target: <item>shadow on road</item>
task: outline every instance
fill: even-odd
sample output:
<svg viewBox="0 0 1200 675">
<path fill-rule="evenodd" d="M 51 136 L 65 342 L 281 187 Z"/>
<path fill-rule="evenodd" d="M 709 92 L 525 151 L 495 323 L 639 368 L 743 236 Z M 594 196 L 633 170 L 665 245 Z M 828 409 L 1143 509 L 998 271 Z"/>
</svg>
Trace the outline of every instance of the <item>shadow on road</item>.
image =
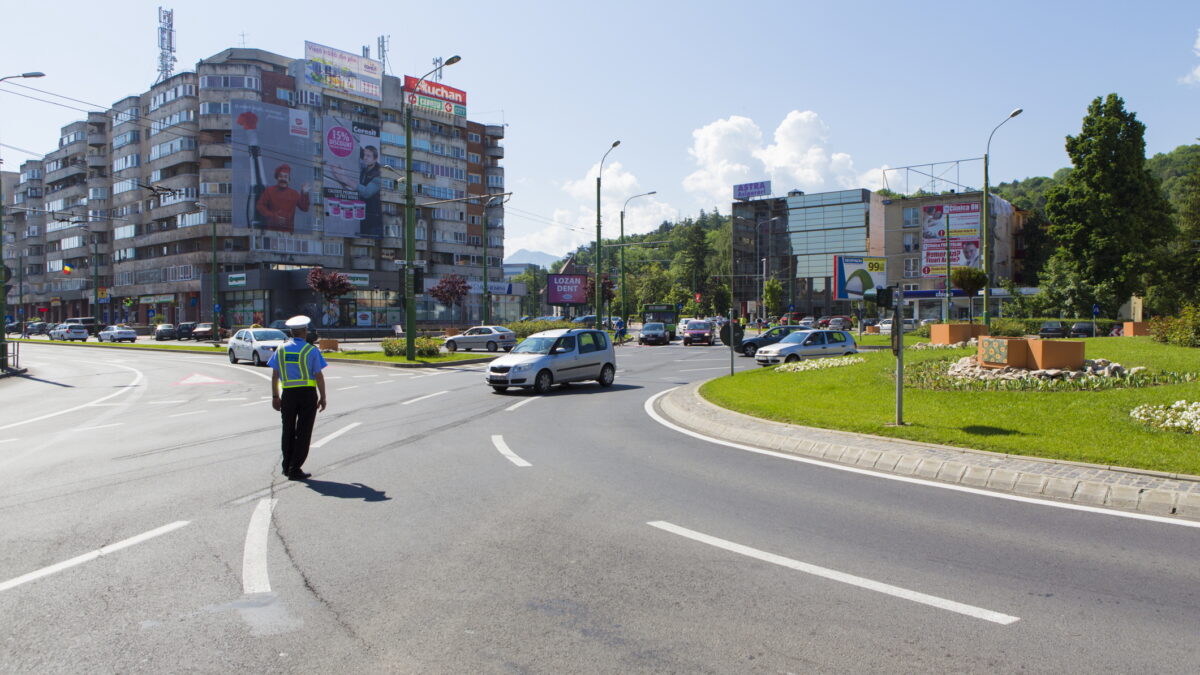
<svg viewBox="0 0 1200 675">
<path fill-rule="evenodd" d="M 1019 435 L 1018 431 L 996 427 L 977 425 L 971 425 L 961 428 L 964 432 L 975 435 L 984 436 Z"/>
<path fill-rule="evenodd" d="M 43 383 L 65 388 L 74 388 L 74 385 L 67 384 L 43 379 L 26 374 L 24 375 L 16 375 L 16 377 L 34 382 Z"/>
<path fill-rule="evenodd" d="M 302 482 L 310 489 L 323 495 L 347 499 L 361 499 L 365 502 L 376 502 L 387 501 L 391 499 L 385 492 L 376 490 L 361 483 L 350 483 L 350 484 L 309 479 Z"/>
</svg>

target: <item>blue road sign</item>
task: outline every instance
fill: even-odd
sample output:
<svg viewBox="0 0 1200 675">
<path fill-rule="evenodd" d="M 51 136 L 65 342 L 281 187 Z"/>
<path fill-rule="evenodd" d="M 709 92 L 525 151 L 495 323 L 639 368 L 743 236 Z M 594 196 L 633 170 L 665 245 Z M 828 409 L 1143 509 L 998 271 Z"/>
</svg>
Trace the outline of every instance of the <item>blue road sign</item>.
<svg viewBox="0 0 1200 675">
<path fill-rule="evenodd" d="M 215 306 L 214 304 L 214 309 L 219 312 L 220 310 L 221 312 L 221 306 L 220 304 L 216 304 Z"/>
<path fill-rule="evenodd" d="M 1092 310 L 1093 315 L 1094 317 L 1098 317 L 1100 313 L 1100 308 L 1098 304 L 1094 304 Z"/>
<path fill-rule="evenodd" d="M 157 312 L 153 309 L 149 309 L 147 312 L 147 316 L 150 317 L 154 317 L 156 313 Z"/>
</svg>

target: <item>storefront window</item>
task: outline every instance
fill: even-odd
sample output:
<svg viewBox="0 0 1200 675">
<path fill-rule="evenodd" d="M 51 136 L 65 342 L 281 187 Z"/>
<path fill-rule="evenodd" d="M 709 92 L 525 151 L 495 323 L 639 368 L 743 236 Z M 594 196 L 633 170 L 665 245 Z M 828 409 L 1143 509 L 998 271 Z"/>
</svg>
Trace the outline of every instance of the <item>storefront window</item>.
<svg viewBox="0 0 1200 675">
<path fill-rule="evenodd" d="M 222 294 L 222 303 L 221 319 L 223 326 L 232 328 L 248 326 L 255 323 L 265 325 L 270 291 L 264 290 L 252 290 L 248 291 L 235 291 Z"/>
</svg>

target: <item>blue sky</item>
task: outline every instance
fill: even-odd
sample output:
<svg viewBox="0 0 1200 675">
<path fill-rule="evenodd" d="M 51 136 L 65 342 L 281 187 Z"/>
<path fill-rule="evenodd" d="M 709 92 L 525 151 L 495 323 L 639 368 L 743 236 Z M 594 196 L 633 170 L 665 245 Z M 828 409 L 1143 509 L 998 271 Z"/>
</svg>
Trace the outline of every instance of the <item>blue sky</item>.
<svg viewBox="0 0 1200 675">
<path fill-rule="evenodd" d="M 1200 4 L 1194 0 L 1006 2 L 731 2 L 679 1 L 402 3 L 393 1 L 256 3 L 220 1 L 163 3 L 176 11 L 178 72 L 227 47 L 245 45 L 300 58 L 305 39 L 356 53 L 384 33 L 391 37 L 388 73 L 421 75 L 436 56 L 462 55 L 463 61 L 445 70 L 444 83 L 467 91 L 469 119 L 507 125 L 505 165 L 508 189 L 514 192 L 506 217 L 506 250 L 528 248 L 560 255 L 595 237 L 595 178 L 599 162 L 613 140 L 621 140 L 604 165 L 602 204 L 605 236 L 616 236 L 620 206 L 632 195 L 653 190 L 658 194 L 629 202 L 626 232 L 648 232 L 663 220 L 696 215 L 701 209 L 729 211 L 732 183 L 771 179 L 775 193 L 880 186 L 883 168 L 982 157 L 989 133 L 1016 106 L 1026 111 L 995 134 L 991 156 L 992 182 L 1046 175 L 1068 164 L 1064 136 L 1075 133 L 1091 99 L 1116 91 L 1147 126 L 1147 154 L 1167 151 L 1200 137 Z M 61 0 L 52 14 L 37 3 L 6 3 L 0 38 L 0 76 L 38 69 L 48 76 L 21 83 L 97 105 L 89 106 L 2 84 L 0 88 L 0 143 L 44 154 L 56 146 L 59 129 L 84 113 L 7 93 L 15 91 L 95 110 L 152 85 L 157 69 L 157 2 L 96 3 Z M 982 163 L 962 163 L 957 176 L 965 185 L 982 185 Z M 0 146 L 5 170 L 16 170 L 28 154 Z"/>
</svg>

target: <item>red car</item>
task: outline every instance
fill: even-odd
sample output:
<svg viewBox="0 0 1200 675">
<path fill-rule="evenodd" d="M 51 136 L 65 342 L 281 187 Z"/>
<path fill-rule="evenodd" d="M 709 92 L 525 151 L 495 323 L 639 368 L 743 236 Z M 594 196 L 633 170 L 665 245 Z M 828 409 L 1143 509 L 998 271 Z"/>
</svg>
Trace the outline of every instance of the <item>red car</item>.
<svg viewBox="0 0 1200 675">
<path fill-rule="evenodd" d="M 698 320 L 690 320 L 683 332 L 682 337 L 683 343 L 686 347 L 692 344 L 703 343 L 710 346 L 714 344 L 715 336 L 715 329 L 712 323 L 708 321 Z"/>
</svg>

